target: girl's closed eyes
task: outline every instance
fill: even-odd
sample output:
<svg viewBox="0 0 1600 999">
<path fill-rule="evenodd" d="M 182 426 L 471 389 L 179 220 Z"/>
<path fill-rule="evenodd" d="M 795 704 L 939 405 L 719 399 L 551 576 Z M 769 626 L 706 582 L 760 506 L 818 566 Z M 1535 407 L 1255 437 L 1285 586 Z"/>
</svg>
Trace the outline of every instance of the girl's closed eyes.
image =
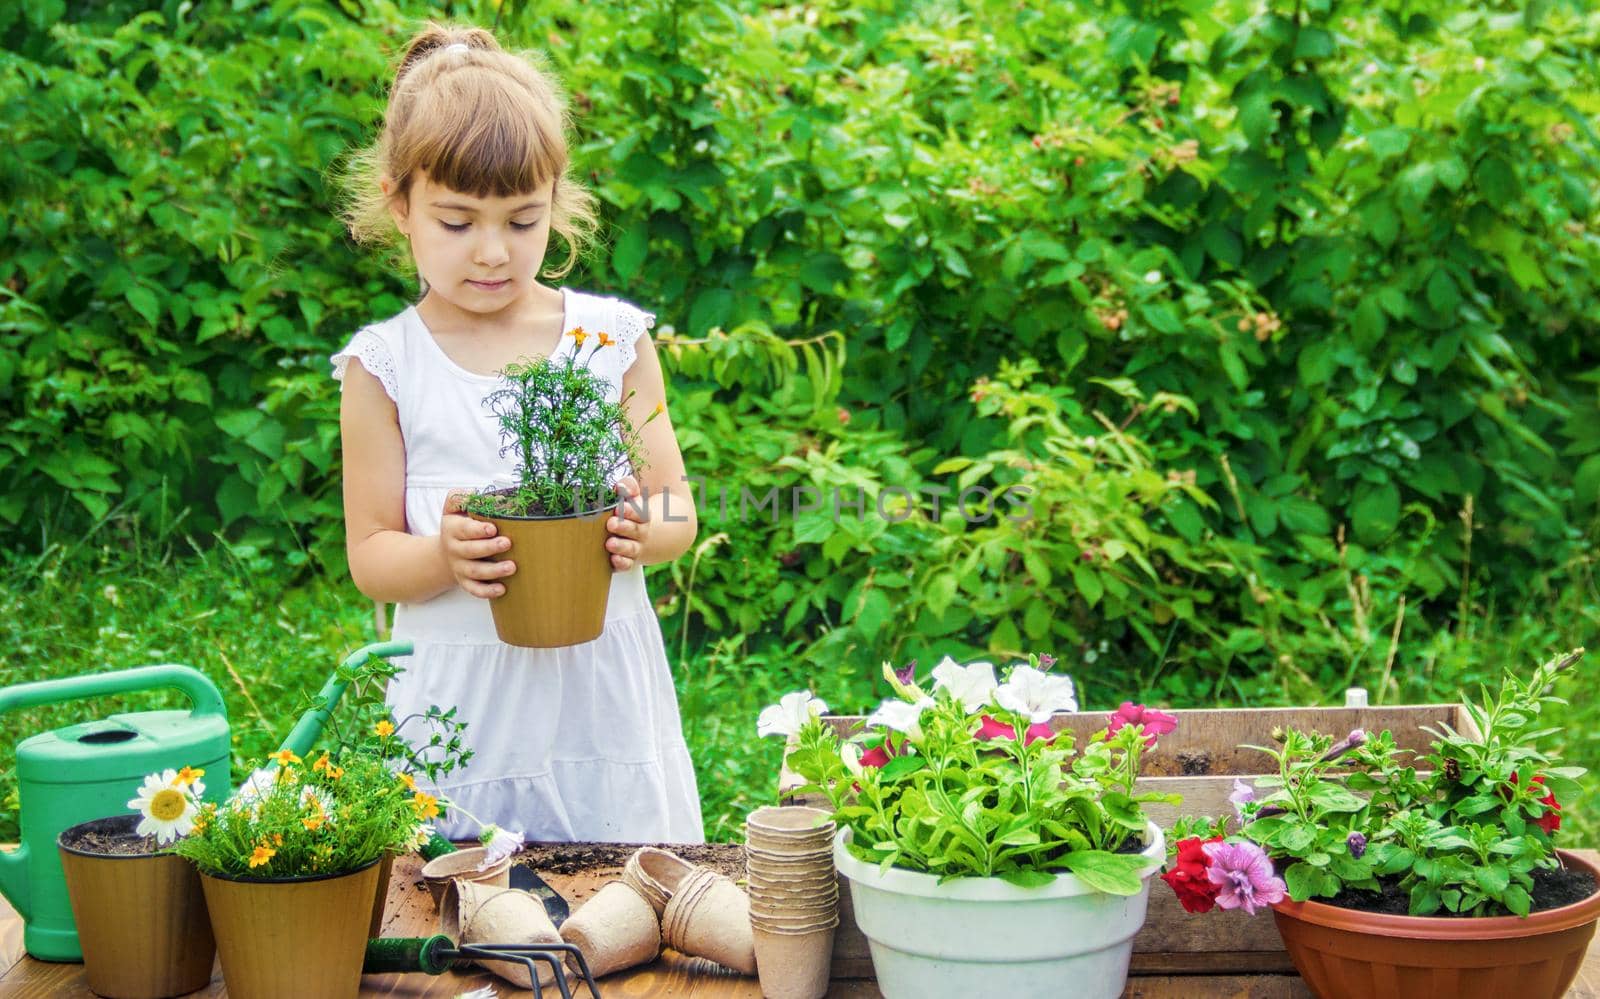
<svg viewBox="0 0 1600 999">
<path fill-rule="evenodd" d="M 464 222 L 456 223 L 440 220 L 440 224 L 447 230 L 453 232 L 465 232 L 472 223 Z M 518 231 L 527 231 L 536 228 L 539 224 L 538 220 L 530 222 L 510 222 L 511 229 Z"/>
</svg>

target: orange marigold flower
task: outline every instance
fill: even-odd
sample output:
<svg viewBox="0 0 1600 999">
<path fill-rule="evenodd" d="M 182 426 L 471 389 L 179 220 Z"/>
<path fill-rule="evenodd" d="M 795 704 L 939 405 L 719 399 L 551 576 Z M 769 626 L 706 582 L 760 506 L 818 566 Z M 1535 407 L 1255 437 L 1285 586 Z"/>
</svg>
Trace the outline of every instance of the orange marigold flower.
<svg viewBox="0 0 1600 999">
<path fill-rule="evenodd" d="M 277 851 L 263 843 L 256 846 L 249 861 L 249 866 L 251 869 L 267 864 Z"/>
<path fill-rule="evenodd" d="M 588 335 L 586 331 L 580 326 L 575 326 L 572 331 L 572 336 L 576 345 L 581 347 Z"/>
<path fill-rule="evenodd" d="M 316 772 L 324 772 L 331 771 L 333 767 L 330 761 L 329 753 L 324 752 L 322 756 L 314 763 L 312 769 Z"/>
<path fill-rule="evenodd" d="M 308 830 L 315 831 L 321 827 L 325 820 L 323 816 L 320 812 L 310 817 L 301 819 L 303 826 Z"/>
<path fill-rule="evenodd" d="M 399 781 L 409 790 L 414 792 L 417 790 L 415 778 L 411 774 L 401 772 L 398 776 Z"/>
<path fill-rule="evenodd" d="M 438 817 L 440 813 L 438 805 L 438 799 L 433 796 L 418 790 L 412 797 L 412 806 L 418 818 L 424 820 Z"/>
<path fill-rule="evenodd" d="M 185 766 L 178 772 L 176 779 L 176 783 L 181 786 L 190 786 L 203 776 L 205 772 L 204 769 Z"/>
<path fill-rule="evenodd" d="M 383 738 L 387 738 L 393 734 L 395 730 L 393 724 L 386 719 L 376 723 L 374 727 L 374 732 L 379 736 Z"/>
<path fill-rule="evenodd" d="M 598 342 L 601 347 L 613 345 L 617 342 L 604 332 L 598 333 Z"/>
<path fill-rule="evenodd" d="M 290 750 L 284 749 L 275 753 L 269 754 L 269 758 L 275 760 L 282 766 L 287 766 L 291 764 L 298 764 L 302 762 L 301 758 L 297 756 Z"/>
<path fill-rule="evenodd" d="M 653 411 L 653 415 L 659 415 L 665 412 L 666 407 L 664 402 L 658 402 Z"/>
</svg>

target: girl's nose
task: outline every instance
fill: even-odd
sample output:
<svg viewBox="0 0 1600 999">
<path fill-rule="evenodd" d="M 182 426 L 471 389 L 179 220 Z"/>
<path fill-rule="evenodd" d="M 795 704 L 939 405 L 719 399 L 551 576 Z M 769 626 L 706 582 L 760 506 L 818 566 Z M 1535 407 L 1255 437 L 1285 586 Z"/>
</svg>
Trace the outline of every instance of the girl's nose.
<svg viewBox="0 0 1600 999">
<path fill-rule="evenodd" d="M 479 241 L 476 246 L 475 263 L 480 266 L 488 268 L 500 266 L 509 259 L 505 241 L 497 235 L 489 234 Z"/>
</svg>

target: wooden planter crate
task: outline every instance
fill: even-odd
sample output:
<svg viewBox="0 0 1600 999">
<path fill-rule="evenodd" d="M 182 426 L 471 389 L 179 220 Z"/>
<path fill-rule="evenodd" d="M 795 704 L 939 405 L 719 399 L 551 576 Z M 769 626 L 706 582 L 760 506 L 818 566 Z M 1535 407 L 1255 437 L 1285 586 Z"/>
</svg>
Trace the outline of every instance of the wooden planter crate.
<svg viewBox="0 0 1600 999">
<path fill-rule="evenodd" d="M 1146 813 L 1165 830 L 1178 814 L 1222 816 L 1233 813 L 1229 799 L 1235 779 L 1263 776 L 1272 761 L 1261 752 L 1237 748 L 1244 744 L 1271 745 L 1271 731 L 1279 726 L 1341 737 L 1357 727 L 1371 732 L 1392 731 L 1399 747 L 1424 753 L 1433 739 L 1422 727 L 1447 725 L 1464 734 L 1477 731 L 1459 704 L 1385 707 L 1178 710 L 1179 726 L 1144 757 L 1139 787 L 1150 791 L 1181 794 L 1182 806 L 1150 805 Z M 1186 913 L 1166 885 L 1157 883 L 1152 886 L 1147 923 L 1135 939 L 1131 968 L 1133 974 L 1176 974 L 1290 972 L 1293 968 L 1270 914 L 1215 911 L 1201 916 Z M 831 970 L 835 979 L 870 976 L 870 956 L 866 939 L 857 928 L 850 908 L 848 883 L 840 876 L 841 911 Z M 1107 712 L 1058 714 L 1050 720 L 1054 730 L 1071 729 L 1079 746 L 1106 724 Z M 785 768 L 780 777 L 780 794 L 784 802 L 828 806 L 820 796 L 798 797 L 789 793 L 803 783 Z M 824 719 L 841 734 L 855 732 L 862 720 L 860 716 L 830 716 Z"/>
</svg>

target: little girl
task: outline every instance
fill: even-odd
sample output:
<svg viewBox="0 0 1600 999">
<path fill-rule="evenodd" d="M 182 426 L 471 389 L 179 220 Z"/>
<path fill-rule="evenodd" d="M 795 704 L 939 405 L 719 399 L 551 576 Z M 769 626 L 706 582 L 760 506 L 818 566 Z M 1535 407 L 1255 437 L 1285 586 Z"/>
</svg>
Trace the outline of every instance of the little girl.
<svg viewBox="0 0 1600 999">
<path fill-rule="evenodd" d="M 538 282 L 552 231 L 567 244 L 566 261 L 550 275 L 565 275 L 594 226 L 593 196 L 570 176 L 564 101 L 554 80 L 532 57 L 503 51 L 489 32 L 430 24 L 410 41 L 392 84 L 381 137 L 355 159 L 345 220 L 357 241 L 377 242 L 403 235 L 422 282 L 422 299 L 396 316 L 359 330 L 331 361 L 343 387 L 341 418 L 348 561 L 356 586 L 374 600 L 397 604 L 393 637 L 413 641 L 415 650 L 386 696 L 396 717 L 455 705 L 475 757 L 438 789 L 462 808 L 440 824 L 442 834 L 462 839 L 478 830 L 460 812 L 541 840 L 701 842 L 703 835 L 697 790 L 658 622 L 645 588 L 642 566 L 675 559 L 691 545 L 698 526 L 679 447 L 666 414 L 645 423 L 666 395 L 649 329 L 655 317 L 624 302 Z M 556 650 L 512 647 L 498 641 L 487 600 L 504 592 L 503 580 L 513 572 L 541 572 L 537 551 L 514 552 L 515 561 L 486 561 L 511 543 L 458 511 L 462 492 L 511 480 L 514 459 L 501 457 L 498 425 L 481 401 L 499 382 L 496 372 L 519 357 L 571 353 L 608 381 L 611 402 L 628 398 L 628 413 L 641 430 L 648 468 L 616 479 L 620 507 L 607 523 L 613 575 L 603 633 L 595 641 Z"/>
</svg>

